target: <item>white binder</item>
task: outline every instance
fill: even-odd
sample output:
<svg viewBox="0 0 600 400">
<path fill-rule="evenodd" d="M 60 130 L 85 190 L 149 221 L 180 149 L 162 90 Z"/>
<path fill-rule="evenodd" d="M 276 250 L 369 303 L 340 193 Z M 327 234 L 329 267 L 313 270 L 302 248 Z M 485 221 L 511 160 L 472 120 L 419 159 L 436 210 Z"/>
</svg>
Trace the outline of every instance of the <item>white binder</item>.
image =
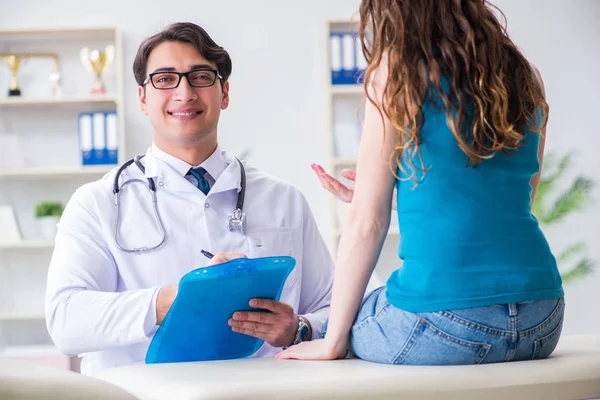
<svg viewBox="0 0 600 400">
<path fill-rule="evenodd" d="M 81 113 L 79 116 L 79 143 L 81 154 L 82 165 L 91 165 L 95 164 L 95 159 L 92 152 L 93 148 L 93 136 L 92 119 L 92 115 L 88 113 Z"/>
</svg>

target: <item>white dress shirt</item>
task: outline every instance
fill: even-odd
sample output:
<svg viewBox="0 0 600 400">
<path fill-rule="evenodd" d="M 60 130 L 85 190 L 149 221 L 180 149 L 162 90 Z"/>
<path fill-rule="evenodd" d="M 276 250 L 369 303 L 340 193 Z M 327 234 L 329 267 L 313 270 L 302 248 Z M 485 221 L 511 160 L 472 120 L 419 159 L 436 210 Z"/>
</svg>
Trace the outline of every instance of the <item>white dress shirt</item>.
<svg viewBox="0 0 600 400">
<path fill-rule="evenodd" d="M 118 234 L 119 244 L 126 249 L 152 246 L 160 242 L 161 237 L 146 179 L 151 177 L 157 186 L 157 204 L 167 238 L 162 246 L 148 253 L 136 254 L 122 252 L 115 244 L 116 209 L 112 189 L 117 167 L 102 179 L 79 188 L 71 198 L 60 221 L 48 275 L 46 299 L 46 319 L 49 332 L 56 346 L 65 354 L 82 356 L 82 373 L 88 374 L 119 365 L 144 362 L 147 349 L 156 328 L 156 296 L 160 287 L 177 283 L 188 271 L 205 266 L 209 260 L 199 251 L 204 249 L 214 253 L 222 251 L 240 252 L 252 257 L 288 255 L 295 258 L 297 264 L 286 281 L 280 300 L 291 305 L 297 313 L 306 317 L 312 325 L 314 338 L 319 337 L 328 312 L 333 274 L 333 263 L 306 200 L 298 190 L 289 184 L 246 164 L 246 191 L 244 209 L 246 216 L 246 234 L 227 231 L 227 219 L 235 208 L 240 187 L 240 167 L 236 161 L 218 148 L 201 166 L 206 169 L 211 189 L 206 196 L 185 175 L 192 166 L 152 146 L 143 159 L 146 171 L 144 175 L 134 163 L 122 172 L 120 182 L 137 178 L 146 183 L 127 184 L 120 192 L 120 226 Z M 279 350 L 265 343 L 253 356 L 258 357 L 270 356 Z"/>
</svg>

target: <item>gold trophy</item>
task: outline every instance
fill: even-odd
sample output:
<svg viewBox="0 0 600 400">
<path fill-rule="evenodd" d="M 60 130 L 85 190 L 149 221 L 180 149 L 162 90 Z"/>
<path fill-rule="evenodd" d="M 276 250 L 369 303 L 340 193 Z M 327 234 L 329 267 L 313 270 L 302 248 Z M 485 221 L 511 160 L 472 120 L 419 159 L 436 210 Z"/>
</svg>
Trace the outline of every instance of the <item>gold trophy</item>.
<svg viewBox="0 0 600 400">
<path fill-rule="evenodd" d="M 113 61 L 115 52 L 115 48 L 113 45 L 109 45 L 102 51 L 96 49 L 92 50 L 86 47 L 81 49 L 80 56 L 81 61 L 88 71 L 96 75 L 96 80 L 90 94 L 106 94 L 106 89 L 102 78 L 102 74 L 105 70 Z"/>
<path fill-rule="evenodd" d="M 61 94 L 60 85 L 60 59 L 58 53 L 41 53 L 31 52 L 9 53 L 0 53 L 0 59 L 5 58 L 9 69 L 11 72 L 11 77 L 9 87 L 8 96 L 21 96 L 22 94 L 18 81 L 18 71 L 24 60 L 34 58 L 51 58 L 54 60 L 55 72 L 49 77 L 54 84 L 53 91 L 55 96 L 59 96 Z"/>
<path fill-rule="evenodd" d="M 21 55 L 6 55 L 6 59 L 8 67 L 11 72 L 11 76 L 8 94 L 8 96 L 21 96 L 21 90 L 20 90 L 17 77 L 20 66 L 23 59 Z"/>
</svg>

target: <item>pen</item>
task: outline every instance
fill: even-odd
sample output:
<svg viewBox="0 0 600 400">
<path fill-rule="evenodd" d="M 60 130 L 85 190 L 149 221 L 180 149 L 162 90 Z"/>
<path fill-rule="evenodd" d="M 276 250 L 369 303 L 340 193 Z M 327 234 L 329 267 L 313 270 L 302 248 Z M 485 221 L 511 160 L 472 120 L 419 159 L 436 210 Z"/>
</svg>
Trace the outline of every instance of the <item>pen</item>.
<svg viewBox="0 0 600 400">
<path fill-rule="evenodd" d="M 210 259 L 211 259 L 215 256 L 213 254 L 207 251 L 203 250 L 201 250 L 201 253 L 205 256 Z"/>
</svg>

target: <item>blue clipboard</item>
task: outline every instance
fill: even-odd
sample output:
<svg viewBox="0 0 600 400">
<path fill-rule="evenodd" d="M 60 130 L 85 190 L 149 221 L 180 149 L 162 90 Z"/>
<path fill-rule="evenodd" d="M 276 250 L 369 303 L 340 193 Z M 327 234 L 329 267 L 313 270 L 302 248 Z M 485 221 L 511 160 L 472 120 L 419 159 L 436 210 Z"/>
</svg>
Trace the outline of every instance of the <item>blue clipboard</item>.
<svg viewBox="0 0 600 400">
<path fill-rule="evenodd" d="M 246 258 L 235 259 L 222 264 L 196 269 L 187 274 L 180 280 L 177 296 L 165 318 L 151 341 L 145 360 L 147 364 L 160 363 L 220 360 L 246 357 L 256 352 L 263 344 L 263 340 L 234 332 L 227 323 L 235 311 L 258 310 L 248 305 L 251 298 L 265 298 L 279 300 L 285 282 L 289 274 L 295 266 L 295 258 L 284 256 L 282 257 Z"/>
</svg>

